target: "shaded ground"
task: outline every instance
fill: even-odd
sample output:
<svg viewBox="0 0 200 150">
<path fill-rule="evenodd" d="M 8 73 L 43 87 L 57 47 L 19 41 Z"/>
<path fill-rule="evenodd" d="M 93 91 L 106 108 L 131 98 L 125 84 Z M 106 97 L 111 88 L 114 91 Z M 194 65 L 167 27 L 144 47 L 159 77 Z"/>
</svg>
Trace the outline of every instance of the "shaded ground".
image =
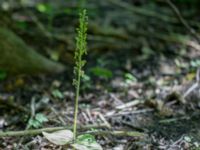
<svg viewBox="0 0 200 150">
<path fill-rule="evenodd" d="M 158 67 L 153 69 L 151 64 L 146 65 L 144 69 L 131 67 L 129 72 L 133 77 L 127 77 L 126 65 L 121 65 L 120 69 L 115 69 L 113 73 L 113 77 L 105 79 L 105 77 L 100 75 L 96 77 L 89 71 L 85 72 L 92 78 L 83 82 L 80 106 L 79 123 L 84 124 L 88 124 L 107 121 L 114 129 L 130 130 L 148 133 L 148 137 L 143 139 L 124 137 L 99 137 L 99 141 L 105 149 L 182 149 L 187 149 L 198 148 L 200 138 L 198 125 L 200 120 L 199 119 L 198 100 L 191 99 L 189 95 L 185 103 L 182 103 L 177 95 L 170 94 L 173 90 L 181 92 L 190 87 L 187 83 L 191 83 L 195 76 L 195 72 L 183 69 L 174 64 L 174 60 L 165 58 L 164 63 L 157 64 Z M 29 117 L 27 113 L 22 112 L 23 109 L 30 113 L 31 101 L 35 100 L 35 105 L 36 113 L 42 113 L 46 115 L 49 120 L 42 126 L 59 126 L 64 124 L 71 125 L 73 120 L 73 88 L 68 77 L 67 73 L 53 77 L 19 78 L 15 80 L 5 81 L 3 85 L 5 91 L 1 93 L 1 99 L 8 102 L 9 99 L 12 105 L 10 107 L 7 103 L 1 104 L 1 130 L 23 130 L 26 126 Z M 44 139 L 39 135 L 35 137 L 25 138 L 22 143 L 22 149 L 26 144 L 30 149 L 47 146 L 51 147 L 49 143 L 44 141 Z M 3 138 L 0 143 L 3 149 L 10 147 L 12 148 L 15 144 L 19 143 L 20 138 Z M 168 67 L 172 65 L 171 69 L 176 68 L 172 74 L 166 75 L 162 75 L 162 69 L 158 66 Z M 188 61 L 180 60 L 186 65 L 190 65 Z M 25 82 L 25 84 L 17 85 L 17 82 Z M 179 69 L 179 76 L 175 71 Z M 109 62 L 106 67 L 109 68 Z M 195 96 L 193 91 L 191 95 Z M 36 144 L 32 141 L 36 141 Z"/>
<path fill-rule="evenodd" d="M 162 28 L 166 23 L 157 18 L 151 18 L 147 16 L 143 18 L 139 17 L 126 7 L 125 11 L 120 7 L 112 6 L 112 9 L 107 9 L 111 5 L 99 2 L 97 11 L 91 10 L 91 26 L 89 29 L 89 54 L 87 58 L 86 74 L 83 79 L 82 83 L 80 103 L 79 124 L 84 124 L 107 123 L 111 125 L 113 130 L 129 130 L 143 132 L 149 135 L 144 138 L 104 136 L 97 136 L 98 141 L 105 150 L 122 150 L 141 149 L 154 150 L 158 149 L 165 150 L 177 150 L 181 149 L 188 150 L 193 149 L 198 150 L 200 146 L 199 114 L 200 114 L 199 91 L 200 87 L 195 88 L 191 93 L 184 98 L 183 97 L 186 92 L 193 84 L 197 82 L 195 78 L 197 69 L 200 65 L 199 59 L 200 53 L 198 50 L 190 47 L 175 35 L 171 36 L 170 32 L 177 32 L 183 35 L 187 35 L 184 27 L 180 27 L 180 23 L 167 24 L 166 28 Z M 24 40 L 35 48 L 42 49 L 41 52 L 52 59 L 65 63 L 68 67 L 68 71 L 62 74 L 54 76 L 24 77 L 18 77 L 2 81 L 0 85 L 0 130 L 6 131 L 11 130 L 24 130 L 27 128 L 34 128 L 35 123 L 31 125 L 27 122 L 33 114 L 34 109 L 36 114 L 41 112 L 49 121 L 42 123 L 40 127 L 60 126 L 73 124 L 73 111 L 74 89 L 71 83 L 73 76 L 73 63 L 72 59 L 73 51 L 74 27 L 77 23 L 76 16 L 73 11 L 68 14 L 56 15 L 52 26 L 53 34 L 54 38 L 49 37 L 42 32 L 42 35 L 38 36 L 41 31 L 37 26 L 37 22 L 27 19 L 25 15 L 18 9 L 13 12 L 17 17 L 18 23 L 22 23 L 20 16 L 25 18 L 25 22 L 28 23 L 25 28 L 20 26 L 12 30 L 22 29 L 18 33 Z M 60 149 L 45 140 L 41 135 L 22 138 L 18 137 L 13 138 L 7 137 L 0 139 L 0 149 Z M 45 27 L 46 25 L 45 14 L 38 17 Z M 174 19 L 173 15 L 168 8 L 165 8 L 172 18 Z M 99 14 L 100 9 L 105 9 L 105 13 Z M 117 16 L 109 15 L 113 10 Z M 72 2 L 70 10 L 74 8 L 74 4 Z M 143 30 L 135 33 L 135 29 Z M 92 4 L 89 9 L 97 6 Z M 155 11 L 161 11 L 159 6 Z M 150 5 L 141 5 L 145 8 Z M 135 26 L 128 26 L 133 23 Z M 65 24 L 70 21 L 70 25 Z"/>
</svg>

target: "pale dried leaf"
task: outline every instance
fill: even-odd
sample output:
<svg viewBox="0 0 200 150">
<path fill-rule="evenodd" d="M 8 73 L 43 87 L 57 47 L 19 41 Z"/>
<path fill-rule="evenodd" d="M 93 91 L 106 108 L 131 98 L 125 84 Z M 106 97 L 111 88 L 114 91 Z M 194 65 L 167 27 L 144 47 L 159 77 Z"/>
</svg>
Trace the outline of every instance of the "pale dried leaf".
<svg viewBox="0 0 200 150">
<path fill-rule="evenodd" d="M 68 130 L 59 130 L 61 131 L 57 131 L 52 133 L 42 132 L 45 138 L 47 139 L 52 143 L 56 145 L 65 145 L 72 141 L 73 139 L 73 135 L 72 131 Z"/>
</svg>

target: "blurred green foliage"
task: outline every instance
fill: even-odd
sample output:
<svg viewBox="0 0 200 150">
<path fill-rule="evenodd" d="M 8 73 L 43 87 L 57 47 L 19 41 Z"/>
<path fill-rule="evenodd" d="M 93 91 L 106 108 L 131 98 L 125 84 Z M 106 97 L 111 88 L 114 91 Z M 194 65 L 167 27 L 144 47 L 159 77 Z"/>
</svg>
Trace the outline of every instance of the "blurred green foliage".
<svg viewBox="0 0 200 150">
<path fill-rule="evenodd" d="M 192 60 L 190 63 L 191 67 L 196 68 L 200 67 L 200 60 L 198 59 L 196 60 Z"/>
<path fill-rule="evenodd" d="M 57 89 L 56 89 L 52 91 L 52 95 L 56 98 L 61 99 L 65 98 L 64 97 L 63 93 L 59 90 Z"/>
<path fill-rule="evenodd" d="M 53 8 L 50 4 L 46 3 L 38 3 L 36 6 L 36 7 L 39 12 L 49 14 L 53 12 Z"/>
<path fill-rule="evenodd" d="M 91 73 L 96 76 L 102 78 L 107 79 L 112 78 L 113 75 L 111 71 L 105 68 L 99 67 L 93 67 L 95 68 L 91 68 Z"/>
<path fill-rule="evenodd" d="M 35 115 L 35 117 L 29 119 L 28 124 L 29 128 L 33 128 L 31 127 L 36 128 L 37 128 L 41 127 L 43 123 L 48 121 L 48 118 L 44 115 L 40 113 L 39 113 Z"/>
<path fill-rule="evenodd" d="M 0 69 L 0 81 L 5 79 L 7 77 L 7 73 L 4 71 Z"/>
<path fill-rule="evenodd" d="M 133 74 L 129 73 L 125 73 L 124 77 L 125 75 L 125 82 L 128 83 L 137 82 L 137 79 Z"/>
</svg>

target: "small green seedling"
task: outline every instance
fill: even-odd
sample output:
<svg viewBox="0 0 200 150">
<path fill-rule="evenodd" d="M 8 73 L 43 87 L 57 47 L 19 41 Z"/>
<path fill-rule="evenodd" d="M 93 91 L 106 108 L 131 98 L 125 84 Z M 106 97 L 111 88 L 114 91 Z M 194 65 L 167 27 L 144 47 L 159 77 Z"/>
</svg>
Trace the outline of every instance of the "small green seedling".
<svg viewBox="0 0 200 150">
<path fill-rule="evenodd" d="M 126 84 L 130 84 L 134 82 L 137 82 L 137 78 L 132 74 L 131 73 L 127 73 L 124 75 Z"/>
<path fill-rule="evenodd" d="M 61 99 L 65 98 L 64 97 L 63 93 L 59 90 L 57 89 L 56 89 L 52 91 L 52 95 L 56 98 Z"/>
<path fill-rule="evenodd" d="M 41 127 L 43 123 L 48 121 L 48 118 L 44 115 L 40 113 L 36 114 L 34 118 L 30 118 L 28 122 L 28 127 L 30 128 L 34 127 L 32 128 L 37 128 Z"/>
</svg>

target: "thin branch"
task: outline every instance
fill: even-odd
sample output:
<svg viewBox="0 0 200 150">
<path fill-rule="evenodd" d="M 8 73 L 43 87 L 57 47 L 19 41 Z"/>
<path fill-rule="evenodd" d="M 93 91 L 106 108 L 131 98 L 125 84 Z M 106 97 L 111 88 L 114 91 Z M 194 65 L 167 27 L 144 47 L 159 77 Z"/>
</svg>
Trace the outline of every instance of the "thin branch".
<svg viewBox="0 0 200 150">
<path fill-rule="evenodd" d="M 30 136 L 40 134 L 43 132 L 51 132 L 59 130 L 70 129 L 74 128 L 72 127 L 53 127 L 51 128 L 45 128 L 32 130 L 18 131 L 12 131 L 4 132 L 0 132 L 0 138 L 3 137 L 9 137 L 26 136 Z M 144 137 L 148 135 L 146 134 L 141 132 L 131 131 L 110 131 L 94 130 L 96 131 L 92 131 L 84 132 L 84 134 L 90 134 L 102 136 L 108 135 L 119 136 L 123 136 L 140 137 Z M 91 125 L 80 127 L 78 128 L 80 129 L 84 129 L 99 128 L 103 128 L 108 126 L 103 124 L 101 125 Z"/>
<path fill-rule="evenodd" d="M 102 136 L 107 135 L 119 136 L 123 136 L 138 137 L 143 137 L 148 135 L 146 134 L 141 132 L 131 131 L 100 131 L 96 130 L 98 131 L 91 131 L 85 132 L 85 133 Z"/>
<path fill-rule="evenodd" d="M 183 17 L 180 11 L 176 6 L 171 0 L 166 0 L 167 4 L 169 5 L 176 15 L 179 20 L 190 33 L 200 44 L 200 40 L 196 32 L 189 24 Z"/>
<path fill-rule="evenodd" d="M 71 126 L 64 126 L 62 127 L 53 127 L 38 129 L 27 130 L 21 131 L 12 131 L 0 132 L 0 138 L 3 137 L 9 137 L 24 136 L 29 136 L 41 134 L 43 132 L 51 132 L 61 130 L 68 129 L 70 130 L 74 128 Z M 100 125 L 95 124 L 97 125 L 92 125 L 78 126 L 77 128 L 80 130 L 85 130 L 94 128 L 98 129 L 96 128 L 105 128 L 108 126 L 105 124 L 98 124 Z"/>
<path fill-rule="evenodd" d="M 129 5 L 128 3 L 118 0 L 107 0 L 111 3 L 115 5 L 130 11 L 137 14 L 142 15 L 149 17 L 151 17 L 167 22 L 173 23 L 177 23 L 177 19 L 176 18 L 172 18 L 168 16 L 159 14 L 159 13 L 149 10 L 141 8 L 136 7 L 132 5 Z"/>
</svg>

